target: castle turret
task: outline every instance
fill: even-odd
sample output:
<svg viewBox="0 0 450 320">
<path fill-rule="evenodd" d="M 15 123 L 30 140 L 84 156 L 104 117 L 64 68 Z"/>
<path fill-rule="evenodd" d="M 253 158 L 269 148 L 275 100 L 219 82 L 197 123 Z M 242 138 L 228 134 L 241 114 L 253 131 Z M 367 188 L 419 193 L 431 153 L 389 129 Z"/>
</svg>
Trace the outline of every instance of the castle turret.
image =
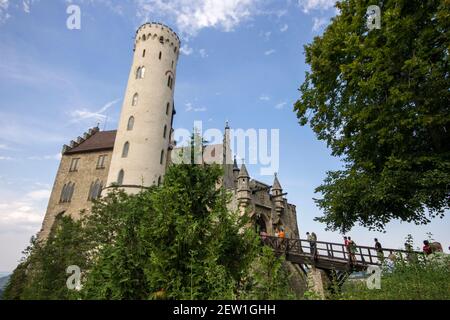
<svg viewBox="0 0 450 320">
<path fill-rule="evenodd" d="M 278 216 L 280 216 L 284 210 L 284 206 L 283 191 L 279 181 L 276 173 L 275 172 L 274 184 L 273 182 L 272 191 L 272 195 L 274 202 L 276 211 Z"/>
<path fill-rule="evenodd" d="M 244 163 L 243 163 L 240 170 L 238 177 L 237 194 L 237 199 L 240 207 L 245 209 L 250 204 L 251 196 L 251 192 L 249 184 L 250 180 L 250 178 L 248 172 Z"/>
<path fill-rule="evenodd" d="M 136 33 L 133 60 L 124 99 L 108 177 L 107 185 L 117 184 L 123 186 L 127 192 L 132 193 L 139 192 L 141 187 L 147 187 L 159 183 L 165 173 L 171 136 L 174 111 L 174 95 L 176 72 L 176 67 L 179 55 L 180 41 L 177 35 L 167 26 L 157 23 L 146 23 L 139 28 Z"/>
<path fill-rule="evenodd" d="M 236 156 L 234 157 L 233 168 L 234 185 L 235 186 L 237 186 L 238 181 L 238 177 L 240 170 L 237 164 L 236 157 Z"/>
</svg>

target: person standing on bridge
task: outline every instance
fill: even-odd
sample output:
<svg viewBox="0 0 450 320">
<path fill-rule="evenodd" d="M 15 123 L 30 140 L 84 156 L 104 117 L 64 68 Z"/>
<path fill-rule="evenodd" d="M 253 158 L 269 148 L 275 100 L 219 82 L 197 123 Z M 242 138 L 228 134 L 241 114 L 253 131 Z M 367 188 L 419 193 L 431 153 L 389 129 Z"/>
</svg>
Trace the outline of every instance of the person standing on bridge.
<svg viewBox="0 0 450 320">
<path fill-rule="evenodd" d="M 357 249 L 356 243 L 352 240 L 350 236 L 348 238 L 348 244 L 350 256 L 351 261 L 353 264 L 357 262 L 356 260 L 356 256 L 355 256 Z"/>
<path fill-rule="evenodd" d="M 316 245 L 317 237 L 315 233 L 313 231 L 311 235 L 309 232 L 306 233 L 307 237 L 308 242 L 309 240 L 310 246 L 310 251 L 313 258 L 314 259 L 318 258 L 317 257 L 317 250 Z"/>
<path fill-rule="evenodd" d="M 384 254 L 383 249 L 381 244 L 378 240 L 377 238 L 374 239 L 375 243 L 375 248 L 377 255 L 379 263 L 382 264 L 384 260 Z"/>
</svg>

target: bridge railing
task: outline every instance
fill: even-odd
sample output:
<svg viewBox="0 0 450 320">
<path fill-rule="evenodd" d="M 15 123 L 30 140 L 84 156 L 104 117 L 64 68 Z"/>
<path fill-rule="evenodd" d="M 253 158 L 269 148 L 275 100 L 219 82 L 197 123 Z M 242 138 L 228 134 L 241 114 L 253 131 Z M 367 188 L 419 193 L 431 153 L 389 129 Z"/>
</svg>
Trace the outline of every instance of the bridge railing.
<svg viewBox="0 0 450 320">
<path fill-rule="evenodd" d="M 379 265 L 392 254 L 400 257 L 400 259 L 411 259 L 412 255 L 423 254 L 420 252 L 386 248 L 381 249 L 383 254 L 373 247 L 363 246 L 356 246 L 356 252 L 352 254 L 344 244 L 320 241 L 314 241 L 314 242 L 304 239 L 299 239 L 283 238 L 268 236 L 263 236 L 262 239 L 263 243 L 270 246 L 276 251 L 280 253 L 296 254 L 301 255 L 308 255 L 315 259 L 329 259 L 329 260 L 345 262 L 352 264 Z"/>
</svg>

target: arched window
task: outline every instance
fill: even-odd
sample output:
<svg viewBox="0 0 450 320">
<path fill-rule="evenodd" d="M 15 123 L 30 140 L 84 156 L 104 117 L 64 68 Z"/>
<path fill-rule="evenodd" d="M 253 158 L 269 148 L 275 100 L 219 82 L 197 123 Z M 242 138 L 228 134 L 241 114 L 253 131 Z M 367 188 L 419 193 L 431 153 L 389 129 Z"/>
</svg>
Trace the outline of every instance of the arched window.
<svg viewBox="0 0 450 320">
<path fill-rule="evenodd" d="M 132 100 L 132 106 L 136 106 L 138 103 L 138 93 L 135 93 Z"/>
<path fill-rule="evenodd" d="M 141 67 L 138 67 L 136 71 L 136 79 L 139 79 L 141 76 Z"/>
<path fill-rule="evenodd" d="M 145 72 L 146 70 L 144 66 L 140 67 L 138 67 L 136 73 L 136 79 L 143 79 L 145 75 Z"/>
<path fill-rule="evenodd" d="M 160 164 L 163 164 L 164 156 L 164 150 L 162 150 L 161 153 L 160 160 Z"/>
<path fill-rule="evenodd" d="M 167 125 L 164 126 L 163 134 L 163 138 L 166 138 L 167 130 Z"/>
<path fill-rule="evenodd" d="M 72 183 L 70 187 L 70 189 L 68 195 L 67 202 L 71 202 L 72 197 L 74 192 L 75 184 L 76 183 Z"/>
<path fill-rule="evenodd" d="M 146 51 L 144 48 L 143 52 L 142 57 L 145 57 Z"/>
<path fill-rule="evenodd" d="M 167 103 L 166 108 L 166 115 L 168 115 L 169 114 L 170 104 L 171 103 Z"/>
<path fill-rule="evenodd" d="M 128 156 L 129 148 L 130 145 L 129 142 L 126 142 L 123 147 L 122 156 L 122 158 L 126 158 Z"/>
<path fill-rule="evenodd" d="M 117 180 L 117 184 L 119 185 L 123 185 L 124 177 L 124 171 L 123 169 L 119 171 Z"/>
<path fill-rule="evenodd" d="M 128 121 L 127 128 L 128 132 L 129 131 L 133 130 L 134 124 L 134 117 L 132 116 L 131 115 Z"/>
<path fill-rule="evenodd" d="M 94 200 L 99 198 L 101 195 L 101 193 L 103 186 L 102 182 L 97 179 L 95 182 L 91 183 L 91 185 L 88 197 L 88 201 Z"/>
<path fill-rule="evenodd" d="M 142 37 L 142 40 L 145 41 L 146 39 L 145 33 Z"/>
<path fill-rule="evenodd" d="M 59 201 L 60 203 L 64 202 L 67 188 L 68 187 L 67 184 L 64 184 L 63 188 L 62 189 L 60 197 L 60 201 Z"/>
<path fill-rule="evenodd" d="M 60 202 L 63 203 L 71 202 L 72 197 L 74 192 L 75 183 L 72 183 L 70 182 L 66 184 L 63 187 L 60 198 Z"/>
<path fill-rule="evenodd" d="M 159 60 L 161 60 L 162 56 L 162 52 L 160 50 L 159 55 Z"/>
</svg>

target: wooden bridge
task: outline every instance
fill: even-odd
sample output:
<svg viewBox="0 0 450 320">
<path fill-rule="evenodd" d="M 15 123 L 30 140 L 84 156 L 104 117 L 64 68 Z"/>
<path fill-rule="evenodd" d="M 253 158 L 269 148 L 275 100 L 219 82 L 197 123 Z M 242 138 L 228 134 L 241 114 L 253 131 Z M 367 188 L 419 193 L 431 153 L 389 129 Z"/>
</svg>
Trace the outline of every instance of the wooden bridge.
<svg viewBox="0 0 450 320">
<path fill-rule="evenodd" d="M 400 250 L 396 249 L 382 248 L 383 258 L 374 247 L 360 246 L 356 246 L 356 252 L 352 255 L 344 244 L 319 241 L 311 241 L 303 239 L 295 239 L 266 236 L 261 236 L 263 243 L 273 248 L 276 253 L 285 256 L 287 260 L 300 266 L 306 274 L 305 266 L 311 266 L 328 271 L 333 270 L 347 273 L 366 270 L 370 265 L 381 266 L 382 260 L 387 259 L 392 254 L 401 259 L 407 259 L 414 254 L 423 254 L 419 252 Z"/>
</svg>

